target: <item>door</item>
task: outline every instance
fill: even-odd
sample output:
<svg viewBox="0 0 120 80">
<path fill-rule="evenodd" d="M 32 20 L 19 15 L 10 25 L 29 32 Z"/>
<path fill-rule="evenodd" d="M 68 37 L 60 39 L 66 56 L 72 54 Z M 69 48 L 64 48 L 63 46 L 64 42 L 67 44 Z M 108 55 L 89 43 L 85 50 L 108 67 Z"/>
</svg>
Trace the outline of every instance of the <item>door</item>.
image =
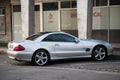
<svg viewBox="0 0 120 80">
<path fill-rule="evenodd" d="M 80 41 L 75 41 L 78 40 L 74 37 L 66 34 L 59 33 L 57 34 L 52 34 L 45 38 L 44 41 L 50 41 L 48 42 L 52 44 L 52 46 L 51 46 L 53 51 L 56 55 L 58 57 L 67 57 L 74 56 L 78 56 L 82 55 L 83 51 L 82 50 L 83 44 L 80 43 Z"/>
<path fill-rule="evenodd" d="M 58 31 L 59 31 L 59 27 L 58 22 L 59 24 L 58 17 L 58 2 L 53 2 L 49 3 L 43 3 L 43 18 L 44 16 L 43 21 L 43 31 L 45 32 Z"/>
<path fill-rule="evenodd" d="M 21 6 L 19 5 L 13 5 L 13 8 L 12 17 L 13 15 L 12 20 L 12 25 L 13 33 L 12 31 L 13 39 L 14 40 L 22 40 L 22 25 L 21 12 Z"/>
<path fill-rule="evenodd" d="M 67 57 L 74 56 L 78 56 L 82 55 L 83 51 L 82 50 L 82 44 L 81 44 L 74 42 L 56 42 L 53 46 L 54 50 L 56 54 L 56 56 L 61 57 Z"/>
</svg>

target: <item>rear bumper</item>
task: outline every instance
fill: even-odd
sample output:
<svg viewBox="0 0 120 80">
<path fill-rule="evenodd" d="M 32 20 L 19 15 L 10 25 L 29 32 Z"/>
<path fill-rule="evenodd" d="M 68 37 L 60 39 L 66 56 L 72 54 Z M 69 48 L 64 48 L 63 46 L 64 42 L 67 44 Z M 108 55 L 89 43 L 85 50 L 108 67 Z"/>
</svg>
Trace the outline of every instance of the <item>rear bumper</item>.
<svg viewBox="0 0 120 80">
<path fill-rule="evenodd" d="M 7 50 L 8 57 L 11 59 L 13 59 L 19 61 L 29 61 L 30 62 L 32 58 L 32 53 L 30 52 L 17 51 L 13 51 Z"/>
</svg>

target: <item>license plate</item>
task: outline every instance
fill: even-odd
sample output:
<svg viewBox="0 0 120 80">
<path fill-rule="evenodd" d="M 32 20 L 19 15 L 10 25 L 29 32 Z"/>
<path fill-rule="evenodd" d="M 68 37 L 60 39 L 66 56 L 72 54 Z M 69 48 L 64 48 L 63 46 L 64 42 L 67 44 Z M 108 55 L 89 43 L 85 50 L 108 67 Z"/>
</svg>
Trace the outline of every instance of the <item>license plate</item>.
<svg viewBox="0 0 120 80">
<path fill-rule="evenodd" d="M 9 48 L 13 48 L 13 45 L 10 45 Z"/>
<path fill-rule="evenodd" d="M 13 49 L 13 45 L 9 45 L 9 49 L 12 50 Z"/>
</svg>

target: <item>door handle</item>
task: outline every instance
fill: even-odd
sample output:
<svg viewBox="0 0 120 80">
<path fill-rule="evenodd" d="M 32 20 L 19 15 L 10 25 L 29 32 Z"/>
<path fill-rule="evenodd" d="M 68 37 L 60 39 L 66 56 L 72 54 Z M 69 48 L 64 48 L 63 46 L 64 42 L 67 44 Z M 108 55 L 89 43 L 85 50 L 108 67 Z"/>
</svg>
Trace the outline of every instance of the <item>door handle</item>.
<svg viewBox="0 0 120 80">
<path fill-rule="evenodd" d="M 55 46 L 59 46 L 59 44 L 55 44 Z"/>
</svg>

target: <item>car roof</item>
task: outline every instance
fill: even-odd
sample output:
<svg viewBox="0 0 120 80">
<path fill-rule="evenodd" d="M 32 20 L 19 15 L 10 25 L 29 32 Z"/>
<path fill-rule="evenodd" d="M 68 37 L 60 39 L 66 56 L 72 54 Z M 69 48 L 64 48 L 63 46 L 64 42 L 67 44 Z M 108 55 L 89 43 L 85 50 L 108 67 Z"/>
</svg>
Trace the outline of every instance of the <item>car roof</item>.
<svg viewBox="0 0 120 80">
<path fill-rule="evenodd" d="M 51 33 L 49 34 L 54 33 L 64 33 L 66 32 L 61 32 L 57 31 L 59 32 L 56 31 L 54 32 L 39 32 L 38 35 L 40 34 L 45 35 L 43 34 L 48 34 Z"/>
<path fill-rule="evenodd" d="M 25 39 L 28 40 L 32 40 L 36 39 L 40 36 L 43 36 L 53 34 L 59 33 L 68 34 L 64 32 L 39 32 L 39 33 L 31 35 Z"/>
<path fill-rule="evenodd" d="M 68 33 L 57 31 L 59 32 L 42 32 L 38 33 L 38 35 L 42 35 L 49 34 L 47 35 L 52 34 L 57 34 L 55 33 L 59 34 L 60 33 L 66 34 Z"/>
</svg>

